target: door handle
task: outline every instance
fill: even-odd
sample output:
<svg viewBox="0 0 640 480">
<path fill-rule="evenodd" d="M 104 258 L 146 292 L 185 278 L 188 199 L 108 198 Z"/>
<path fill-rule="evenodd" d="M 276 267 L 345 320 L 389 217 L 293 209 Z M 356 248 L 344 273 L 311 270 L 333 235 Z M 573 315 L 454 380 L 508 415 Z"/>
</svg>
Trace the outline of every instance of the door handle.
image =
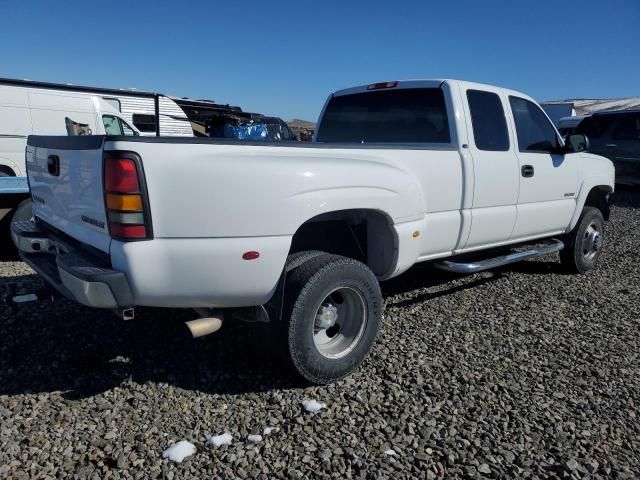
<svg viewBox="0 0 640 480">
<path fill-rule="evenodd" d="M 521 167 L 521 171 L 522 177 L 528 178 L 534 176 L 534 167 L 531 165 L 524 165 Z"/>
<path fill-rule="evenodd" d="M 606 144 L 606 147 L 613 148 L 617 147 L 617 144 Z"/>
<path fill-rule="evenodd" d="M 50 155 L 47 159 L 47 169 L 49 174 L 53 176 L 59 176 L 60 172 L 60 160 L 58 156 L 56 155 Z"/>
</svg>

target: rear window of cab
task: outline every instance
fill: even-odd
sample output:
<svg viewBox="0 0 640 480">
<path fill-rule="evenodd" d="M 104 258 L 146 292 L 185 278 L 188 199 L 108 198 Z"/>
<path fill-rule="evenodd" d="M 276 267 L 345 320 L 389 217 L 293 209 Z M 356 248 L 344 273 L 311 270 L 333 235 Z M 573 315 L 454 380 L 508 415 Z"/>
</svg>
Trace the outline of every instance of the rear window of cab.
<svg viewBox="0 0 640 480">
<path fill-rule="evenodd" d="M 328 103 L 320 123 L 316 137 L 316 142 L 333 143 L 416 143 L 448 144 L 451 140 L 444 94 L 440 88 L 417 88 L 407 89 L 384 90 L 337 96 L 333 97 Z"/>
</svg>

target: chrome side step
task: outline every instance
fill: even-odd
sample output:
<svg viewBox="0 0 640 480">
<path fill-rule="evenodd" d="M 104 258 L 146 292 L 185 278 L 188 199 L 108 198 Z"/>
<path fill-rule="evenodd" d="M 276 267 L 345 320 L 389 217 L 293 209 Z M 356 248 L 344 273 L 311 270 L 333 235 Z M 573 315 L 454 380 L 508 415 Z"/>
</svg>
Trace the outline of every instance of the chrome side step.
<svg viewBox="0 0 640 480">
<path fill-rule="evenodd" d="M 479 272 L 509 264 L 544 255 L 557 252 L 564 248 L 564 244 L 561 240 L 553 239 L 549 244 L 522 252 L 516 252 L 505 255 L 469 263 L 462 263 L 447 261 L 436 262 L 434 265 L 440 269 L 451 272 L 467 274 Z"/>
</svg>

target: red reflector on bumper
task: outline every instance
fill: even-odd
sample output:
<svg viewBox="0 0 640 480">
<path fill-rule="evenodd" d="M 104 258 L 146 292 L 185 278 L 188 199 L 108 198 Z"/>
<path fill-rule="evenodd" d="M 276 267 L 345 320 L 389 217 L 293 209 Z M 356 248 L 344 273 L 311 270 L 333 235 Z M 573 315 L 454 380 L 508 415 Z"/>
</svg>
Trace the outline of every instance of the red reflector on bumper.
<svg viewBox="0 0 640 480">
<path fill-rule="evenodd" d="M 146 238 L 147 235 L 145 225 L 129 225 L 115 224 L 111 223 L 110 226 L 110 232 L 113 237 L 128 238 Z"/>
<path fill-rule="evenodd" d="M 253 260 L 259 258 L 260 255 L 259 252 L 255 251 L 247 251 L 249 252 L 245 252 L 242 257 L 245 260 Z"/>
</svg>

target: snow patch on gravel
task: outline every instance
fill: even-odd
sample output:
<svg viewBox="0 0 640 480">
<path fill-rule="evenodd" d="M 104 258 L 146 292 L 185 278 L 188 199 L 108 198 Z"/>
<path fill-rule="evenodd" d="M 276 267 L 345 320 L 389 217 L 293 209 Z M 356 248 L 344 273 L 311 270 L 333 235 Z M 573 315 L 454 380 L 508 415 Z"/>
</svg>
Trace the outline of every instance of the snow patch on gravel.
<svg viewBox="0 0 640 480">
<path fill-rule="evenodd" d="M 280 429 L 277 427 L 265 427 L 263 430 L 263 435 L 269 435 L 278 431 Z"/>
<path fill-rule="evenodd" d="M 232 435 L 228 433 L 223 433 L 223 434 L 211 436 L 208 438 L 206 444 L 209 445 L 213 445 L 219 447 L 223 445 L 227 445 L 231 443 L 233 439 Z"/>
<path fill-rule="evenodd" d="M 390 456 L 395 456 L 397 454 L 395 450 L 391 449 L 389 449 L 385 451 L 384 454 Z"/>
<path fill-rule="evenodd" d="M 187 457 L 192 455 L 196 453 L 196 446 L 186 440 L 182 440 L 166 449 L 163 453 L 163 458 L 167 458 L 172 461 L 179 463 L 183 461 Z"/>
<path fill-rule="evenodd" d="M 258 443 L 262 441 L 263 439 L 264 438 L 260 435 L 252 434 L 253 435 L 248 435 L 247 440 L 252 443 Z"/>
<path fill-rule="evenodd" d="M 327 404 L 319 402 L 313 399 L 309 400 L 308 399 L 302 401 L 302 405 L 304 409 L 308 412 L 312 413 L 316 413 L 323 409 L 327 408 Z"/>
</svg>

